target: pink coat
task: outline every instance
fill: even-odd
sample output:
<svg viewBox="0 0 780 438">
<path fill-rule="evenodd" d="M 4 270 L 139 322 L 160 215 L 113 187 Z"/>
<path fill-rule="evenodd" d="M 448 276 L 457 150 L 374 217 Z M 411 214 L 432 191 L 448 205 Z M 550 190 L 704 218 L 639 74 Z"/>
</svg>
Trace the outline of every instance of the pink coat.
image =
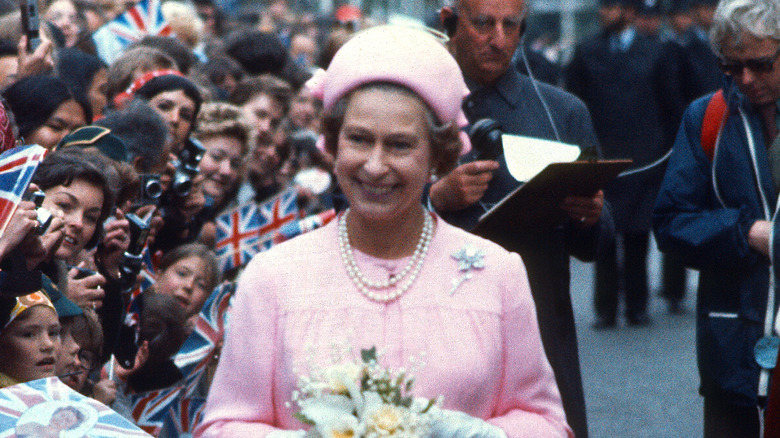
<svg viewBox="0 0 780 438">
<path fill-rule="evenodd" d="M 416 373 L 413 395 L 431 398 L 443 395 L 443 407 L 482 418 L 503 429 L 509 438 L 574 436 L 566 423 L 558 389 L 543 350 L 527 277 L 521 258 L 492 243 L 451 226 L 437 217 L 437 227 L 421 272 L 410 289 L 396 301 L 384 305 L 367 300 L 352 283 L 341 260 L 337 240 L 337 221 L 255 256 L 240 279 L 221 359 L 211 388 L 203 422 L 195 436 L 262 438 L 274 429 L 303 429 L 303 425 L 293 418 L 294 408 L 287 407 L 299 373 L 307 373 L 313 350 L 320 366 L 329 364 L 331 348 L 346 341 L 355 348 L 356 358 L 360 349 L 375 346 L 382 354 L 380 364 L 389 368 L 409 367 L 409 358 L 421 359 L 425 364 Z M 472 277 L 452 292 L 453 282 L 463 275 L 453 254 L 468 244 L 484 251 L 484 268 L 471 270 Z M 381 260 L 355 251 L 361 271 L 370 279 L 378 279 L 401 270 L 408 260 Z"/>
</svg>

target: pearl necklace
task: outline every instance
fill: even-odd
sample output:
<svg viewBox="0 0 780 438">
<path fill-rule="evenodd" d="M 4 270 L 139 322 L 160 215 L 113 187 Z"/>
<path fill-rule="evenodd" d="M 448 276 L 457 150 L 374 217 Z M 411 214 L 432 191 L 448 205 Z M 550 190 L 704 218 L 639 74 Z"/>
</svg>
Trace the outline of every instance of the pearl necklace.
<svg viewBox="0 0 780 438">
<path fill-rule="evenodd" d="M 341 256 L 343 262 L 347 270 L 348 275 L 360 293 L 370 300 L 382 303 L 387 303 L 396 299 L 406 292 L 418 276 L 427 253 L 433 234 L 433 220 L 430 214 L 426 211 L 421 235 L 414 252 L 409 261 L 399 274 L 392 276 L 387 280 L 375 281 L 369 279 L 362 273 L 357 264 L 349 239 L 346 220 L 350 210 L 348 208 L 339 220 L 338 229 L 338 238 Z M 394 289 L 384 293 L 374 291 L 378 289 L 390 289 Z"/>
</svg>

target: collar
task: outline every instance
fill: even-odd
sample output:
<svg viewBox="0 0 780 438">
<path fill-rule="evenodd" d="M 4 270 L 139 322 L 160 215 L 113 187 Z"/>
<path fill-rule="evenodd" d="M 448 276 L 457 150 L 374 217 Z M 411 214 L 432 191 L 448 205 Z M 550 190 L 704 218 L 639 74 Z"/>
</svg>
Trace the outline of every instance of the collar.
<svg viewBox="0 0 780 438">
<path fill-rule="evenodd" d="M 493 89 L 513 108 L 518 106 L 523 96 L 522 87 L 517 84 L 524 81 L 529 78 L 527 78 L 516 70 L 513 65 L 510 65 L 506 72 L 495 82 L 490 85 L 483 85 L 479 84 L 467 77 L 465 77 L 466 84 L 471 92 L 471 95 L 476 97 L 481 90 L 489 89 Z"/>
</svg>

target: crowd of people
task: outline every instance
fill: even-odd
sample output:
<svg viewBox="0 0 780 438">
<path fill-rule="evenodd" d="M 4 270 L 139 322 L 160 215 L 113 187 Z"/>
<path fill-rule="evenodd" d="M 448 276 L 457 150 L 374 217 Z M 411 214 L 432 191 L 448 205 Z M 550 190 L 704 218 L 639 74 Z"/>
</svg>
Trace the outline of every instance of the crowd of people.
<svg viewBox="0 0 780 438">
<path fill-rule="evenodd" d="M 235 294 L 219 319 L 214 346 L 194 387 L 207 400 L 194 425 L 196 436 L 304 437 L 305 426 L 290 408 L 300 373 L 312 365 L 312 355 L 327 361 L 341 337 L 358 349 L 377 347 L 384 365 L 402 368 L 419 356 L 428 358 L 415 383 L 420 396 L 440 398 L 431 437 L 588 437 L 588 427 L 569 282 L 569 256 L 596 263 L 596 329 L 617 328 L 622 294 L 627 325 L 649 325 L 646 259 L 651 230 L 665 254 L 663 292 L 672 313 L 683 312 L 686 266 L 702 271 L 696 313 L 706 437 L 758 437 L 771 388 L 777 336 L 773 224 L 777 208 L 777 102 L 780 97 L 780 7 L 775 0 L 674 1 L 664 27 L 656 2 L 600 0 L 600 34 L 579 44 L 566 66 L 555 66 L 524 43 L 529 7 L 525 0 L 455 0 L 440 9 L 434 29 L 378 25 L 347 4 L 329 19 L 293 10 L 286 0 L 239 11 L 229 2 L 55 0 L 40 4 L 40 38 L 24 29 L 18 5 L 0 5 L 0 153 L 36 144 L 47 150 L 0 238 L 0 388 L 51 376 L 139 422 L 138 396 L 178 386 L 189 378 L 178 359 L 184 345 L 202 326 L 204 305 L 219 292 Z M 519 186 L 502 154 L 486 157 L 468 128 L 485 118 L 497 122 L 503 132 L 578 145 L 584 159 L 632 158 L 633 166 L 597 193 L 563 198 L 558 221 L 536 229 L 517 229 L 509 224 L 483 238 L 470 233 L 484 213 Z M 130 9 L 159 7 L 162 24 L 154 33 L 121 43 L 106 29 Z M 165 426 L 152 430 L 160 436 L 176 436 Z M 282 227 L 298 220 L 297 232 Z M 271 224 L 256 224 L 264 213 Z"/>
</svg>

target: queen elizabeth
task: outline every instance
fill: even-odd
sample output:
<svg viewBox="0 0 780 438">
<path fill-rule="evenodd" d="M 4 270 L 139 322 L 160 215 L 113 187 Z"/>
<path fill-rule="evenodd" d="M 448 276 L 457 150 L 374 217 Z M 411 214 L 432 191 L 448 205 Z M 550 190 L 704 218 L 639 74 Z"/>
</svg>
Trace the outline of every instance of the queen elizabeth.
<svg viewBox="0 0 780 438">
<path fill-rule="evenodd" d="M 566 422 L 554 376 L 542 349 L 533 302 L 521 257 L 446 223 L 421 203 L 426 183 L 452 169 L 463 146 L 459 129 L 465 122 L 460 103 L 468 92 L 457 64 L 441 43 L 423 30 L 384 26 L 357 33 L 335 56 L 328 69 L 312 87 L 322 99 L 325 112 L 323 123 L 324 147 L 335 156 L 334 174 L 350 205 L 331 224 L 256 255 L 240 278 L 222 354 L 197 436 L 248 437 L 301 437 L 306 426 L 298 421 L 290 404 L 298 376 L 314 361 L 330 359 L 331 351 L 346 340 L 357 349 L 377 346 L 383 365 L 392 368 L 406 367 L 412 358 L 424 358 L 425 365 L 416 372 L 415 395 L 431 398 L 442 397 L 443 419 L 431 428 L 432 437 L 476 436 L 501 438 L 573 436 Z"/>
</svg>

